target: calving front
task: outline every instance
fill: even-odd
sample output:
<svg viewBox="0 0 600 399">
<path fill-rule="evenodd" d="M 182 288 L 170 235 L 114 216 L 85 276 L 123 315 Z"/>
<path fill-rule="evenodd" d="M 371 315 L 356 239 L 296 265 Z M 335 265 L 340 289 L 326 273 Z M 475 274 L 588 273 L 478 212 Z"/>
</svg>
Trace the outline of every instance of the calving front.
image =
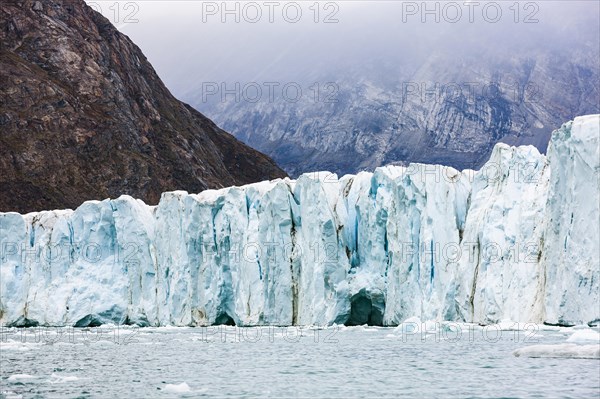
<svg viewBox="0 0 600 399">
<path fill-rule="evenodd" d="M 449 320 L 489 324 L 504 320 L 558 324 L 599 323 L 599 257 L 599 115 L 576 118 L 554 133 L 546 157 L 533 148 L 497 144 L 489 162 L 479 172 L 415 164 L 405 167 L 389 166 L 340 178 L 326 173 L 304 174 L 296 181 L 285 179 L 193 194 L 182 192 L 164 193 L 158 206 L 152 207 L 126 196 L 113 200 L 87 202 L 74 211 L 47 211 L 22 215 L 15 213 L 0 214 L 0 315 L 2 324 L 92 326 L 108 322 L 144 325 L 324 325 L 333 323 L 395 325 L 415 315 L 423 320 Z"/>
</svg>

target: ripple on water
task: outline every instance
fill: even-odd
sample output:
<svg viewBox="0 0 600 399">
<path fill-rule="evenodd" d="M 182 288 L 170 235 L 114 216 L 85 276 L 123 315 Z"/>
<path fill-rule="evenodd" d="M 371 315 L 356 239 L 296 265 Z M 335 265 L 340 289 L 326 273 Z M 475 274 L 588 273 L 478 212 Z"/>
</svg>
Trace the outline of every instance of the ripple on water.
<svg viewBox="0 0 600 399">
<path fill-rule="evenodd" d="M 551 396 L 598 397 L 600 393 L 599 360 L 518 358 L 512 355 L 513 351 L 529 344 L 514 341 L 512 333 L 494 343 L 479 340 L 451 342 L 415 339 L 405 340 L 392 328 L 344 328 L 335 333 L 336 342 L 326 342 L 327 331 L 318 330 L 321 334 L 315 338 L 314 331 L 305 331 L 307 336 L 296 342 L 288 342 L 283 335 L 267 335 L 255 342 L 240 340 L 223 342 L 219 335 L 213 335 L 211 343 L 206 341 L 201 329 L 172 328 L 143 330 L 135 336 L 137 341 L 118 345 L 109 341 L 101 345 L 69 343 L 60 346 L 12 343 L 1 343 L 3 384 L 15 383 L 15 392 L 19 389 L 35 392 L 40 396 L 65 397 L 85 396 L 98 398 L 130 396 L 134 391 L 136 397 L 150 397 L 174 395 L 230 397 L 246 396 L 251 397 L 385 397 L 411 396 L 430 397 L 469 396 L 546 397 Z M 538 338 L 540 344 L 563 344 L 575 331 L 552 330 L 551 334 Z M 185 382 L 190 391 L 167 392 L 166 385 L 179 386 Z M 23 374 L 34 376 L 30 378 L 8 378 Z M 229 339 L 235 331 L 234 327 L 226 330 Z M 578 339 L 593 336 L 586 332 L 578 335 Z M 8 353 L 11 361 L 5 362 Z"/>
</svg>

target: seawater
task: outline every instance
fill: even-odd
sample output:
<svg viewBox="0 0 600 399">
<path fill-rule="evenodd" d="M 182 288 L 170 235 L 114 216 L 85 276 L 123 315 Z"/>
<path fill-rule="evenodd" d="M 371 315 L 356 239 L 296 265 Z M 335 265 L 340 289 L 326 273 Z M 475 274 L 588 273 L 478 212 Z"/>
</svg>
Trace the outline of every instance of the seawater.
<svg viewBox="0 0 600 399">
<path fill-rule="evenodd" d="M 471 397 L 475 398 L 526 397 L 600 397 L 600 361 L 596 359 L 523 358 L 512 355 L 515 349 L 534 344 L 562 344 L 574 332 L 572 328 L 553 328 L 533 325 L 513 330 L 465 325 L 428 329 L 331 326 L 327 328 L 307 327 L 263 327 L 243 328 L 234 326 L 141 328 L 114 326 L 83 329 L 77 328 L 36 328 L 22 329 L 2 328 L 0 340 L 0 398 L 144 398 L 199 397 L 324 398 Z"/>
</svg>

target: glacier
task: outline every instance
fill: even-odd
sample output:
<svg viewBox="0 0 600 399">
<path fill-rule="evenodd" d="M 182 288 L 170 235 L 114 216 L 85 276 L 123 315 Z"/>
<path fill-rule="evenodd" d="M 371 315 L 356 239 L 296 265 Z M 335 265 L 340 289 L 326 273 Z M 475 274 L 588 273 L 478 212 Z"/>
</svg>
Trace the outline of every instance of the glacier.
<svg viewBox="0 0 600 399">
<path fill-rule="evenodd" d="M 577 117 L 553 133 L 546 157 L 531 146 L 515 147 L 497 143 L 489 161 L 478 172 L 435 165 L 388 166 L 341 177 L 325 172 L 303 174 L 297 180 L 283 179 L 192 194 L 182 191 L 164 193 L 155 207 L 129 197 L 86 202 L 75 210 L 45 211 L 26 214 L 0 213 L 0 324 L 11 326 L 96 326 L 107 323 L 147 326 L 266 325 L 374 325 L 395 326 L 410 318 L 490 324 L 506 320 L 564 325 L 600 323 L 599 289 L 600 115 Z"/>
</svg>

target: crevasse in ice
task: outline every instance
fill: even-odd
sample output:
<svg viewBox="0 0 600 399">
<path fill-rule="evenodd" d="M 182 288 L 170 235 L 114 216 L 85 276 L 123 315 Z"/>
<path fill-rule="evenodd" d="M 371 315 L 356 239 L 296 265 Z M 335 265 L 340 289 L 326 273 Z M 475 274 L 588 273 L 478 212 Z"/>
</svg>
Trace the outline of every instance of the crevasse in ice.
<svg viewBox="0 0 600 399">
<path fill-rule="evenodd" d="M 49 211 L 28 214 L 0 213 L 0 322 L 9 325 L 63 325 L 92 326 L 104 323 L 124 323 L 142 325 L 324 325 L 333 323 L 395 325 L 415 315 L 423 320 L 452 320 L 487 324 L 505 320 L 559 324 L 599 323 L 599 256 L 599 115 L 580 117 L 554 132 L 546 158 L 533 147 L 519 147 L 497 144 L 489 162 L 478 172 L 431 165 L 388 166 L 339 178 L 326 172 L 304 174 L 296 181 L 287 179 L 190 194 L 181 191 L 165 193 L 156 207 L 128 197 L 83 203 L 77 210 Z"/>
</svg>

